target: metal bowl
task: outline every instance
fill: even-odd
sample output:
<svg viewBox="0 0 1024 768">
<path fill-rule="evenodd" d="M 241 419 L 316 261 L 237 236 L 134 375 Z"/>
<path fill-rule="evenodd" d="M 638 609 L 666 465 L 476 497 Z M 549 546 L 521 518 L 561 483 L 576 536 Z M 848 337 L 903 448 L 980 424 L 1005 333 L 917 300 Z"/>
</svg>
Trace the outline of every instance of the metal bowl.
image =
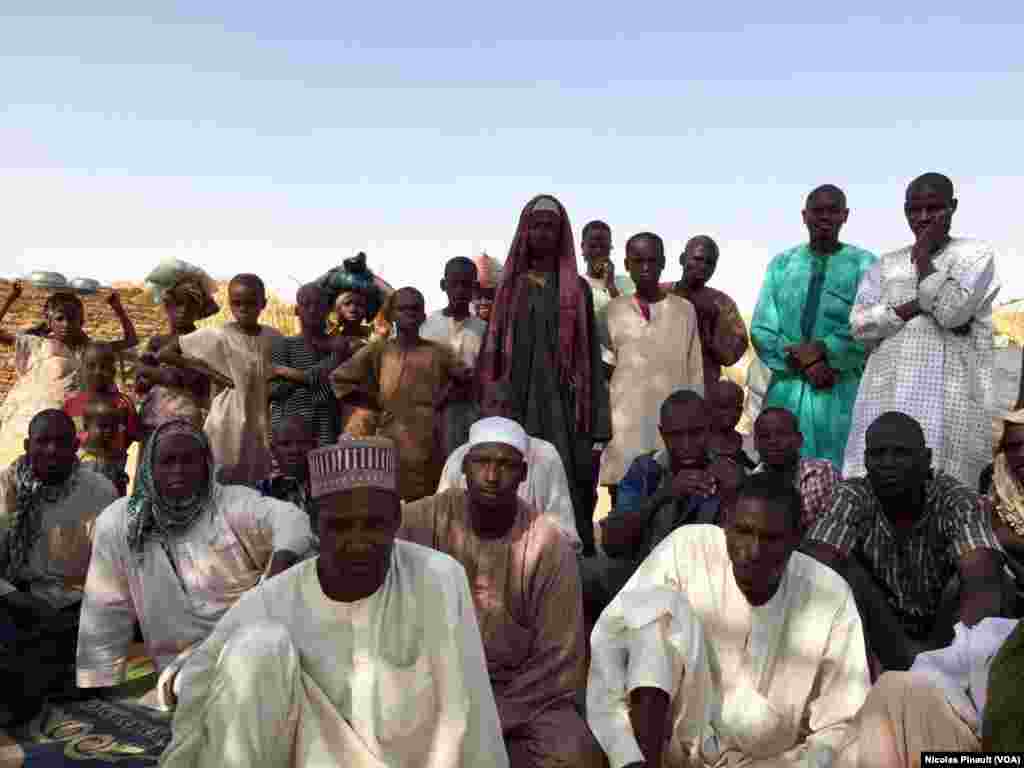
<svg viewBox="0 0 1024 768">
<path fill-rule="evenodd" d="M 94 279 L 88 278 L 75 278 L 70 281 L 70 287 L 80 294 L 87 295 L 97 294 L 101 286 L 100 282 Z"/>
<path fill-rule="evenodd" d="M 68 282 L 64 275 L 55 272 L 41 271 L 33 271 L 28 279 L 29 283 L 37 288 L 53 290 L 66 289 L 69 287 Z"/>
</svg>

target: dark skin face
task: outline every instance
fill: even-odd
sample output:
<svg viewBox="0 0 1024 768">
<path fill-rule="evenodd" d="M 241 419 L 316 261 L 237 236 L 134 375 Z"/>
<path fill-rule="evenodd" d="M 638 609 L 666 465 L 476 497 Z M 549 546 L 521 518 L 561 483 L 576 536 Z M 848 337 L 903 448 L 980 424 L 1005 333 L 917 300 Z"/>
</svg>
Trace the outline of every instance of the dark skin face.
<svg viewBox="0 0 1024 768">
<path fill-rule="evenodd" d="M 664 414 L 659 428 L 669 454 L 672 469 L 675 473 L 682 469 L 700 468 L 706 466 L 708 436 L 711 422 L 706 404 L 701 402 L 675 404 Z"/>
<path fill-rule="evenodd" d="M 36 427 L 24 442 L 23 446 L 34 475 L 45 484 L 55 485 L 63 482 L 70 474 L 79 445 L 73 426 L 69 421 L 55 417 L 46 419 Z"/>
<path fill-rule="evenodd" d="M 775 412 L 761 414 L 755 423 L 754 432 L 755 447 L 762 461 L 770 467 L 780 468 L 794 464 L 798 461 L 803 439 L 801 434 L 796 428 L 792 419 L 783 414 Z"/>
<path fill-rule="evenodd" d="M 318 527 L 321 552 L 317 566 L 321 585 L 326 595 L 335 600 L 350 602 L 372 595 L 383 583 L 388 571 L 396 534 L 400 526 L 401 516 L 400 502 L 396 495 L 379 489 L 358 488 L 324 497 L 318 501 Z"/>
<path fill-rule="evenodd" d="M 330 307 L 328 302 L 322 291 L 315 286 L 302 286 L 296 296 L 295 313 L 304 332 L 309 333 L 323 333 Z"/>
<path fill-rule="evenodd" d="M 916 237 L 920 238 L 929 227 L 934 227 L 940 235 L 935 239 L 940 244 L 948 240 L 953 215 L 957 207 L 957 199 L 949 197 L 929 185 L 925 184 L 911 189 L 906 199 L 904 211 L 909 227 Z"/>
<path fill-rule="evenodd" d="M 717 257 L 715 251 L 706 241 L 694 239 L 688 242 L 683 253 L 680 258 L 680 263 L 683 268 L 683 282 L 689 288 L 695 290 L 702 288 L 711 279 L 717 265 Z"/>
<path fill-rule="evenodd" d="M 729 514 L 725 531 L 728 551 L 737 584 L 751 605 L 758 606 L 768 602 L 777 590 L 791 555 L 801 541 L 799 531 L 780 504 L 766 503 L 763 499 L 740 497 Z"/>
<path fill-rule="evenodd" d="M 266 298 L 263 292 L 256 286 L 247 281 L 235 281 L 230 284 L 229 291 L 229 300 L 231 311 L 239 327 L 245 331 L 254 333 L 259 331 L 259 317 L 266 306 Z"/>
<path fill-rule="evenodd" d="M 287 419 L 274 430 L 271 441 L 271 450 L 281 472 L 287 476 L 305 480 L 308 474 L 308 467 L 307 458 L 309 453 L 317 447 L 317 442 L 308 423 L 300 419 Z"/>
<path fill-rule="evenodd" d="M 420 327 L 426 318 L 423 297 L 417 292 L 407 289 L 400 289 L 394 303 L 394 318 L 399 334 L 418 337 Z"/>
<path fill-rule="evenodd" d="M 1018 424 L 1006 423 L 1005 427 L 1002 445 L 1010 470 L 1020 483 L 1024 480 L 1024 424 Z"/>
<path fill-rule="evenodd" d="M 839 236 L 842 226 L 846 223 L 849 212 L 842 197 L 833 191 L 823 190 L 815 193 L 810 197 L 802 214 L 804 222 L 808 230 L 811 249 L 818 253 L 831 253 L 839 249 Z"/>
<path fill-rule="evenodd" d="M 898 424 L 876 423 L 869 428 L 866 436 L 865 465 L 867 476 L 878 498 L 884 503 L 893 503 L 912 500 L 922 492 L 931 464 L 931 451 L 922 444 L 920 438 L 911 435 L 907 429 Z M 907 513 L 920 511 L 907 507 Z"/>
<path fill-rule="evenodd" d="M 474 292 L 474 300 L 476 304 L 476 313 L 479 318 L 485 322 L 489 322 L 493 306 L 496 290 L 495 288 L 488 288 L 478 287 Z"/>
<path fill-rule="evenodd" d="M 527 239 L 532 258 L 535 262 L 545 260 L 556 255 L 561 238 L 561 217 L 553 211 L 539 211 L 530 214 L 527 231 Z"/>
<path fill-rule="evenodd" d="M 196 439 L 184 434 L 175 434 L 161 438 L 154 452 L 153 480 L 158 493 L 170 499 L 186 499 L 207 482 L 208 467 L 202 447 Z"/>
<path fill-rule="evenodd" d="M 526 476 L 526 465 L 520 452 L 513 447 L 502 443 L 488 443 L 475 446 L 467 453 L 463 463 L 474 526 L 481 534 L 502 535 L 514 521 L 517 510 L 517 489 Z"/>
<path fill-rule="evenodd" d="M 440 285 L 441 289 L 445 292 L 448 298 L 448 309 L 450 314 L 460 317 L 465 317 L 469 311 L 469 304 L 473 297 L 477 282 L 477 270 L 467 265 L 455 264 L 447 269 L 445 276 Z"/>
<path fill-rule="evenodd" d="M 65 343 L 72 342 L 81 336 L 83 323 L 81 311 L 72 303 L 62 303 L 54 307 L 49 311 L 47 319 L 51 338 Z"/>
<path fill-rule="evenodd" d="M 734 431 L 742 416 L 744 401 L 743 391 L 737 386 L 728 382 L 722 381 L 714 384 L 710 390 L 709 395 L 712 411 L 712 428 L 717 432 L 730 432 Z"/>
<path fill-rule="evenodd" d="M 627 247 L 625 262 L 626 268 L 637 287 L 637 292 L 643 294 L 650 294 L 657 291 L 658 282 L 665 266 L 665 260 L 663 254 L 659 253 L 655 243 L 648 238 L 639 238 L 631 241 Z"/>
<path fill-rule="evenodd" d="M 343 325 L 350 326 L 357 326 L 362 324 L 366 319 L 368 312 L 368 303 L 365 295 L 357 292 L 352 292 L 341 295 L 336 304 L 336 309 L 340 320 Z"/>
<path fill-rule="evenodd" d="M 600 227 L 592 227 L 586 234 L 581 243 L 582 254 L 590 277 L 601 279 L 605 279 L 605 270 L 610 259 L 612 245 L 610 231 Z"/>
<path fill-rule="evenodd" d="M 164 295 L 162 304 L 167 321 L 172 333 L 179 334 L 191 332 L 195 328 L 195 324 L 198 314 L 198 307 L 190 299 L 177 296 L 174 291 L 168 291 Z"/>
<path fill-rule="evenodd" d="M 116 357 L 112 349 L 101 347 L 89 347 L 83 357 L 82 370 L 83 383 L 86 391 L 93 392 L 111 392 L 115 389 L 116 371 Z"/>
<path fill-rule="evenodd" d="M 109 403 L 101 402 L 89 406 L 85 414 L 84 425 L 93 446 L 103 448 L 112 448 L 122 427 L 124 420 L 122 412 Z"/>
</svg>

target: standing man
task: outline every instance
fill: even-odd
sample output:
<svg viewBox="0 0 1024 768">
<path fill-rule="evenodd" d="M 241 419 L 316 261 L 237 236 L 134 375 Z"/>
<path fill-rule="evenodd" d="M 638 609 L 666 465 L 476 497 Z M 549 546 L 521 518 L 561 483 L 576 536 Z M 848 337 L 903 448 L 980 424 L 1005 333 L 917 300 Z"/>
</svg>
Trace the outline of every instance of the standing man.
<svg viewBox="0 0 1024 768">
<path fill-rule="evenodd" d="M 586 554 L 594 553 L 593 516 L 594 500 L 593 442 L 609 440 L 607 389 L 601 367 L 600 348 L 596 334 L 592 293 L 589 284 L 578 274 L 571 225 L 564 207 L 554 198 L 545 194 L 532 199 L 524 208 L 497 293 L 494 312 L 478 362 L 478 375 L 482 387 L 502 378 L 508 378 L 516 392 L 517 410 L 529 435 L 553 442 L 562 458 L 572 491 L 577 527 Z"/>
<path fill-rule="evenodd" d="M 773 372 L 764 407 L 784 407 L 797 417 L 804 439 L 800 455 L 828 459 L 840 467 L 850 427 L 852 409 L 864 367 L 865 349 L 850 333 L 849 315 L 861 278 L 876 261 L 876 256 L 858 247 L 842 243 L 838 236 L 849 215 L 844 192 L 831 184 L 815 188 L 807 198 L 803 219 L 809 233 L 809 242 L 784 251 L 770 262 L 752 321 L 752 339 L 759 358 Z"/>
<path fill-rule="evenodd" d="M 916 243 L 885 256 L 869 271 L 861 285 L 849 320 L 853 337 L 874 347 L 855 405 L 853 425 L 845 457 L 844 476 L 853 477 L 864 475 L 865 432 L 880 414 L 894 410 L 913 416 L 923 427 L 928 445 L 933 446 L 935 466 L 975 489 L 982 471 L 992 459 L 993 367 L 992 304 L 999 290 L 993 247 L 982 241 L 949 236 L 952 218 L 958 207 L 952 182 L 942 174 L 928 173 L 914 180 L 906 191 L 905 214 Z"/>
<path fill-rule="evenodd" d="M 683 270 L 683 278 L 671 287 L 673 293 L 691 302 L 695 308 L 698 321 L 704 365 L 704 384 L 707 389 L 721 377 L 722 368 L 736 364 L 748 349 L 748 334 L 746 326 L 735 302 L 726 294 L 707 285 L 715 271 L 719 257 L 719 249 L 715 241 L 708 235 L 699 235 L 688 240 L 679 260 Z"/>
</svg>

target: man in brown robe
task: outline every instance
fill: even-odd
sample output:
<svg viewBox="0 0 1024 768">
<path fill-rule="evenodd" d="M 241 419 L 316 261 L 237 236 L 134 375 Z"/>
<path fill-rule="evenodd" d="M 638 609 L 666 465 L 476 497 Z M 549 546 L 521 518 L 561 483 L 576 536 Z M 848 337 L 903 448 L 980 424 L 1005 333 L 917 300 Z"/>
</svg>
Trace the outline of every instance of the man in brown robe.
<svg viewBox="0 0 1024 768">
<path fill-rule="evenodd" d="M 672 286 L 672 291 L 677 295 L 690 301 L 696 310 L 704 360 L 704 386 L 719 380 L 722 368 L 736 364 L 747 350 L 749 342 L 748 332 L 744 321 L 734 301 L 726 294 L 706 285 L 714 274 L 719 255 L 718 245 L 707 235 L 699 235 L 689 240 L 679 261 L 684 270 L 682 279 Z"/>
<path fill-rule="evenodd" d="M 418 332 L 426 317 L 423 295 L 414 288 L 402 288 L 394 295 L 392 316 L 397 328 L 396 338 L 367 345 L 330 374 L 331 385 L 339 402 L 356 392 L 370 399 L 381 412 L 376 435 L 391 438 L 399 448 L 399 493 L 403 501 L 412 501 L 433 494 L 439 481 L 445 457 L 441 449 L 438 416 L 453 380 L 466 381 L 470 374 L 447 347 L 421 338 Z"/>
<path fill-rule="evenodd" d="M 496 416 L 477 421 L 470 430 L 470 447 L 463 464 L 468 490 L 454 489 L 405 506 L 398 537 L 445 552 L 463 564 L 469 578 L 489 672 L 512 768 L 603 767 L 604 755 L 575 706 L 575 698 L 585 676 L 585 639 L 579 577 L 574 552 L 558 528 L 516 496 L 526 472 L 527 433 L 517 422 Z"/>
</svg>

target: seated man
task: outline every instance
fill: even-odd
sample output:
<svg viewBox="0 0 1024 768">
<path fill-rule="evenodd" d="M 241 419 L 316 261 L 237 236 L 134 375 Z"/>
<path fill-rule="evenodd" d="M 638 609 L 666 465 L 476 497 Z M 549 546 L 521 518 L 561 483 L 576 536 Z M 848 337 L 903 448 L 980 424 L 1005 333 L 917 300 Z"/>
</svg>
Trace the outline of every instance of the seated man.
<svg viewBox="0 0 1024 768">
<path fill-rule="evenodd" d="M 516 492 L 525 475 L 528 438 L 521 425 L 508 419 L 493 417 L 478 421 L 471 427 L 468 453 L 463 464 L 469 490 L 453 489 L 405 506 L 398 536 L 443 551 L 461 562 L 469 575 L 491 681 L 511 765 L 520 768 L 560 765 L 582 768 L 603 766 L 604 757 L 575 707 L 575 697 L 584 680 L 585 642 L 579 581 L 575 556 L 565 537 L 545 517 L 519 499 Z"/>
<path fill-rule="evenodd" d="M 602 523 L 602 547 L 605 554 L 581 560 L 581 574 L 587 620 L 592 623 L 656 545 L 678 527 L 690 523 L 719 523 L 723 505 L 730 502 L 744 475 L 744 470 L 731 458 L 719 457 L 712 461 L 707 448 L 711 420 L 704 398 L 691 390 L 680 390 L 669 396 L 661 406 L 659 428 L 666 449 L 636 459 L 619 485 L 616 506 Z"/>
<path fill-rule="evenodd" d="M 711 409 L 711 428 L 709 436 L 708 451 L 713 458 L 722 457 L 731 459 L 750 472 L 757 465 L 743 449 L 744 437 L 736 428 L 742 418 L 745 400 L 743 389 L 729 379 L 722 379 L 709 383 L 705 382 L 707 399 Z"/>
<path fill-rule="evenodd" d="M 1003 607 L 1002 555 L 987 509 L 976 492 L 945 473 L 931 470 L 931 455 L 920 426 L 911 416 L 889 411 L 878 418 L 867 430 L 865 457 L 867 477 L 842 481 L 836 488 L 831 510 L 814 524 L 805 536 L 805 550 L 843 575 L 853 588 L 865 625 L 874 669 L 908 670 L 918 652 L 940 648 L 951 641 L 956 621 L 972 626 L 985 617 L 1000 615 Z"/>
<path fill-rule="evenodd" d="M 754 428 L 755 447 L 761 459 L 761 464 L 755 469 L 756 473 L 767 472 L 776 473 L 787 479 L 797 490 L 801 498 L 801 530 L 805 531 L 818 519 L 830 511 L 835 487 L 841 478 L 831 461 L 800 456 L 803 439 L 796 416 L 786 409 L 779 407 L 771 407 L 763 410 L 755 421 Z"/>
<path fill-rule="evenodd" d="M 609 756 L 610 768 L 761 765 L 830 766 L 856 735 L 852 721 L 867 696 L 869 681 L 861 622 L 850 588 L 836 573 L 795 550 L 799 542 L 799 498 L 791 485 L 772 475 L 754 475 L 740 488 L 737 502 L 725 512 L 724 527 L 694 524 L 675 531 L 653 551 L 600 617 L 591 638 L 592 659 L 587 690 L 587 716 L 593 732 Z"/>
<path fill-rule="evenodd" d="M 308 456 L 317 446 L 317 436 L 312 421 L 294 415 L 281 418 L 272 427 L 270 448 L 277 471 L 258 483 L 257 488 L 264 496 L 291 503 L 305 512 L 309 516 L 314 545 L 309 554 L 313 555 L 318 551 L 316 505 L 311 496 L 309 487 Z"/>
<path fill-rule="evenodd" d="M 908 672 L 886 672 L 871 690 L 861 715 L 858 762 L 862 768 L 909 768 L 920 765 L 920 753 L 924 751 L 981 752 L 982 723 L 987 720 L 986 703 L 993 659 L 1018 625 L 1016 619 L 986 618 L 970 629 L 959 623 L 955 629 L 955 641 L 948 647 L 919 654 Z M 1024 746 L 1019 741 L 1014 749 Z"/>
<path fill-rule="evenodd" d="M 530 437 L 525 459 L 527 468 L 526 477 L 518 488 L 519 498 L 538 511 L 563 532 L 576 552 L 582 551 L 582 543 L 577 530 L 568 481 L 561 458 L 553 444 L 538 437 Z M 485 387 L 480 407 L 482 418 L 500 417 L 520 421 L 515 413 L 515 395 L 507 380 L 500 380 Z M 467 486 L 463 465 L 470 446 L 467 442 L 453 451 L 446 461 L 437 490 L 439 494 L 451 488 L 466 490 Z"/>
<path fill-rule="evenodd" d="M 39 412 L 30 422 L 23 456 L 0 473 L 0 671 L 0 718 L 5 726 L 26 720 L 37 713 L 45 695 L 72 678 L 82 590 L 89 561 L 93 526 L 100 513 L 118 497 L 110 480 L 81 466 L 76 456 L 78 445 L 74 422 L 63 411 L 52 409 Z"/>
<path fill-rule="evenodd" d="M 163 768 L 263 768 L 349 766 L 416 768 L 507 768 L 508 764 L 465 571 L 450 557 L 394 538 L 403 517 L 397 490 L 397 457 L 393 442 L 380 438 L 357 439 L 344 436 L 335 444 L 310 453 L 311 493 L 320 505 L 319 526 L 322 554 L 249 592 L 228 612 L 184 667 L 171 742 L 160 759 Z"/>
<path fill-rule="evenodd" d="M 192 650 L 207 637 L 223 614 L 265 575 L 270 576 L 285 570 L 308 551 L 313 542 L 307 516 L 293 505 L 265 497 L 245 486 L 222 486 L 214 479 L 212 453 L 205 433 L 188 421 L 178 420 L 162 423 L 153 433 L 138 466 L 134 494 L 109 506 L 96 522 L 92 559 L 89 563 L 77 649 L 77 674 L 79 687 L 111 687 L 123 682 L 127 652 L 133 640 L 136 619 L 140 624 L 146 648 L 160 673 L 157 695 L 162 705 L 172 705 L 176 674 Z"/>
</svg>

